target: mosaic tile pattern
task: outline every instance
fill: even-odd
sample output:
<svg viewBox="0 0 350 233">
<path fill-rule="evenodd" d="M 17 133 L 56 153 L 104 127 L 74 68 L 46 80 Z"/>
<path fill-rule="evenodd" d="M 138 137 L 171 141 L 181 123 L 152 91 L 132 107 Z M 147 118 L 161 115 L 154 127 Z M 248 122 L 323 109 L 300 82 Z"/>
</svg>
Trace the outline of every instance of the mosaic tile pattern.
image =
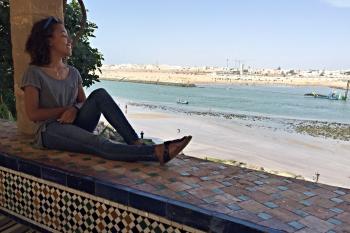
<svg viewBox="0 0 350 233">
<path fill-rule="evenodd" d="M 181 228 L 164 223 L 159 220 L 146 217 L 148 213 L 130 209 L 128 207 L 107 201 L 102 201 L 82 193 L 78 193 L 63 187 L 57 187 L 49 183 L 39 179 L 31 179 L 30 176 L 23 175 L 17 172 L 13 172 L 9 169 L 3 168 L 0 171 L 0 206 L 2 210 L 9 211 L 17 214 L 35 222 L 49 230 L 61 232 L 170 232 L 178 233 L 185 232 L 198 232 L 193 229 L 189 231 L 182 229 L 187 226 L 180 226 Z"/>
<path fill-rule="evenodd" d="M 55 168 L 57 170 L 94 178 L 117 185 L 124 185 L 133 189 L 159 195 L 170 199 L 187 203 L 205 210 L 216 212 L 227 216 L 245 220 L 258 225 L 265 226 L 289 232 L 350 232 L 350 190 L 343 188 L 277 176 L 263 172 L 215 163 L 185 156 L 180 156 L 163 167 L 153 163 L 130 163 L 105 160 L 95 156 L 75 153 L 67 153 L 58 151 L 36 150 L 30 146 L 29 139 L 17 133 L 15 124 L 0 120 L 0 152 L 35 163 Z M 49 180 L 59 183 L 64 182 L 64 178 L 60 179 L 59 175 L 50 176 L 51 173 L 43 173 Z M 89 186 L 84 184 L 85 192 L 90 193 Z M 21 164 L 21 170 L 26 171 L 26 165 Z M 32 168 L 33 176 L 38 175 L 36 170 Z M 7 162 L 6 167 L 12 166 L 12 162 Z"/>
</svg>

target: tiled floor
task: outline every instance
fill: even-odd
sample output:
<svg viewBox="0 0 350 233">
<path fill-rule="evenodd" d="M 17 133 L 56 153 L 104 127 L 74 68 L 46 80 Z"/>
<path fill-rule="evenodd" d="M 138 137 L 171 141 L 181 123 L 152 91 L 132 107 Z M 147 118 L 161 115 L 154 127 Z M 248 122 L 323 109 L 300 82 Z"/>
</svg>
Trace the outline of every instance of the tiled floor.
<svg viewBox="0 0 350 233">
<path fill-rule="evenodd" d="M 34 230 L 29 227 L 19 223 L 15 221 L 0 213 L 0 232 L 15 233 L 41 233 L 38 231 Z"/>
<path fill-rule="evenodd" d="M 190 203 L 203 208 L 213 210 L 262 225 L 271 227 L 289 232 L 350 232 L 350 190 L 331 186 L 276 176 L 262 172 L 210 162 L 182 155 L 162 167 L 155 163 L 130 163 L 106 160 L 91 155 L 44 150 L 37 150 L 31 147 L 28 138 L 18 134 L 14 123 L 0 120 L 0 151 L 6 153 L 66 170 L 107 180 L 112 183 L 121 184 L 170 198 Z"/>
</svg>

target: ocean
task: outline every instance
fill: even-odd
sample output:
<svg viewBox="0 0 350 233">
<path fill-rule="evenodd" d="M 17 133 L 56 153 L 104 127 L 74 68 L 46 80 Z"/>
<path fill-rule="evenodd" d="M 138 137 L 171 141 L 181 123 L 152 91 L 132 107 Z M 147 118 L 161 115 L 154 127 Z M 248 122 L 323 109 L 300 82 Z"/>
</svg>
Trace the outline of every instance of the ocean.
<svg viewBox="0 0 350 233">
<path fill-rule="evenodd" d="M 99 88 L 105 88 L 116 100 L 121 99 L 129 103 L 136 103 L 142 105 L 160 106 L 164 109 L 168 108 L 186 112 L 190 111 L 232 114 L 283 119 L 311 120 L 344 123 L 350 124 L 350 100 L 346 101 L 339 101 L 309 97 L 304 96 L 305 93 L 315 92 L 328 95 L 332 90 L 331 88 L 321 87 L 262 86 L 234 85 L 203 85 L 195 87 L 183 87 L 159 85 L 135 83 L 113 81 L 101 80 L 101 82 L 95 83 L 91 87 L 86 89 L 87 94 L 93 90 Z M 177 104 L 178 99 L 189 101 L 189 104 Z M 343 93 L 346 91 L 340 90 L 335 90 Z"/>
</svg>

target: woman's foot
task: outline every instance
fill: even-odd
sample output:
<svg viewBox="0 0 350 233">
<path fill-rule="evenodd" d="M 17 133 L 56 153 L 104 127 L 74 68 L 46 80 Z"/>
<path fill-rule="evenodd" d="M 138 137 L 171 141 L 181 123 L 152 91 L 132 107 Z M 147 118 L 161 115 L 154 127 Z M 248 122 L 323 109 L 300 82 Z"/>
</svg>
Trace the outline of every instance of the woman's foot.
<svg viewBox="0 0 350 233">
<path fill-rule="evenodd" d="M 162 144 L 156 146 L 155 149 L 155 154 L 157 157 L 161 165 L 163 165 L 168 162 L 172 159 L 174 158 L 188 145 L 192 138 L 192 136 L 186 136 L 182 138 L 170 141 L 167 141 Z"/>
</svg>

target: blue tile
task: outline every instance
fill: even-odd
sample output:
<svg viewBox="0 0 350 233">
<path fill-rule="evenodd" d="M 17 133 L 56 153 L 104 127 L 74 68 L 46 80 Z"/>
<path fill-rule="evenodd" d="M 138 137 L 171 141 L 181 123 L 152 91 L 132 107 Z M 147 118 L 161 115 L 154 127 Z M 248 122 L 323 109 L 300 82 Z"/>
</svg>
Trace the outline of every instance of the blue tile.
<svg viewBox="0 0 350 233">
<path fill-rule="evenodd" d="M 241 207 L 239 205 L 235 204 L 231 204 L 227 206 L 229 209 L 236 211 L 241 209 Z"/>
<path fill-rule="evenodd" d="M 334 192 L 340 195 L 345 195 L 346 193 L 342 191 L 338 190 L 334 191 Z"/>
<path fill-rule="evenodd" d="M 280 199 L 284 196 L 280 193 L 273 193 L 271 196 L 272 198 L 276 200 L 276 199 Z"/>
<path fill-rule="evenodd" d="M 215 199 L 211 197 L 206 197 L 208 198 L 203 198 L 203 202 L 204 201 L 207 203 L 211 203 L 215 202 Z"/>
<path fill-rule="evenodd" d="M 194 228 L 204 231 L 208 231 L 210 224 L 212 216 L 212 212 L 186 203 L 174 200 L 169 200 L 167 204 L 167 212 L 166 210 L 167 216 L 165 217 L 172 221 L 178 222 L 178 223 L 187 225 Z"/>
<path fill-rule="evenodd" d="M 158 215 L 164 217 L 166 216 L 166 209 L 168 198 L 161 196 L 137 190 L 131 189 L 129 192 L 129 205 L 134 208 L 138 209 Z"/>
<path fill-rule="evenodd" d="M 143 184 L 145 181 L 142 179 L 136 179 L 134 180 L 135 184 Z"/>
<path fill-rule="evenodd" d="M 185 196 L 189 194 L 188 192 L 184 191 L 180 191 L 176 192 L 176 193 L 181 196 Z"/>
<path fill-rule="evenodd" d="M 240 195 L 239 197 L 238 195 L 238 199 L 239 199 L 243 201 L 249 200 L 249 197 L 244 195 Z"/>
<path fill-rule="evenodd" d="M 299 230 L 305 227 L 306 226 L 297 221 L 291 221 L 293 222 L 289 222 L 288 225 L 289 225 L 296 229 L 297 230 Z"/>
<path fill-rule="evenodd" d="M 316 196 L 316 194 L 312 192 L 304 192 L 304 196 L 305 195 L 309 197 Z"/>
<path fill-rule="evenodd" d="M 225 181 L 220 183 L 224 184 L 223 185 L 227 187 L 232 186 L 232 183 Z"/>
<path fill-rule="evenodd" d="M 265 202 L 264 205 L 270 208 L 277 208 L 278 206 L 278 205 L 272 202 Z"/>
<path fill-rule="evenodd" d="M 193 188 L 197 188 L 201 186 L 200 185 L 195 183 L 190 183 L 192 184 L 187 184 Z"/>
<path fill-rule="evenodd" d="M 199 178 L 204 181 L 208 181 L 210 178 L 206 176 L 201 177 Z"/>
<path fill-rule="evenodd" d="M 304 201 L 300 201 L 300 203 L 306 206 L 311 206 L 311 202 L 310 202 L 306 200 L 302 200 Z"/>
<path fill-rule="evenodd" d="M 340 203 L 344 202 L 342 199 L 338 198 L 331 198 L 330 200 L 334 202 L 339 204 Z"/>
<path fill-rule="evenodd" d="M 157 191 L 162 190 L 167 188 L 168 187 L 162 184 L 158 184 L 156 185 L 155 186 L 155 187 Z"/>
<path fill-rule="evenodd" d="M 265 178 L 263 179 L 270 177 L 268 176 L 263 174 L 259 174 L 257 175 L 261 178 Z"/>
<path fill-rule="evenodd" d="M 267 220 L 271 218 L 272 218 L 272 216 L 266 213 L 262 212 L 257 215 L 257 216 L 265 220 Z"/>
<path fill-rule="evenodd" d="M 231 233 L 235 232 L 254 233 L 260 233 L 264 232 L 275 233 L 281 233 L 281 231 L 258 225 L 248 221 L 240 219 L 234 217 L 219 213 L 214 213 L 212 218 L 210 222 L 210 226 L 208 232 L 214 232 Z"/>
<path fill-rule="evenodd" d="M 67 186 L 71 188 L 76 189 L 81 191 L 86 192 L 93 195 L 95 194 L 95 183 L 93 179 L 89 177 L 80 177 L 75 175 L 69 174 L 67 174 Z"/>
<path fill-rule="evenodd" d="M 289 189 L 285 186 L 278 186 L 277 188 L 280 190 L 285 191 Z"/>
<path fill-rule="evenodd" d="M 51 168 L 42 167 L 41 172 L 42 170 L 42 179 L 50 181 L 66 186 L 67 184 L 67 177 L 65 173 L 59 170 Z"/>
<path fill-rule="evenodd" d="M 339 214 L 344 212 L 344 210 L 337 208 L 331 208 L 330 210 L 334 212 Z"/>
<path fill-rule="evenodd" d="M 19 160 L 18 163 L 18 171 L 23 172 L 30 175 L 40 178 L 41 178 L 41 167 L 39 165 L 32 163 L 21 160 Z"/>
<path fill-rule="evenodd" d="M 265 183 L 261 181 L 254 181 L 255 184 L 259 185 L 263 185 Z"/>
<path fill-rule="evenodd" d="M 316 189 L 320 187 L 316 184 L 314 183 L 310 183 L 306 185 L 306 187 L 312 189 Z"/>
<path fill-rule="evenodd" d="M 180 175 L 183 176 L 189 176 L 191 175 L 187 172 L 181 172 Z"/>
<path fill-rule="evenodd" d="M 258 190 L 254 187 L 249 187 L 245 188 L 245 189 L 251 192 L 255 192 Z"/>
<path fill-rule="evenodd" d="M 212 189 L 213 192 L 217 194 L 224 194 L 225 192 L 218 188 L 214 188 L 216 189 Z"/>
<path fill-rule="evenodd" d="M 0 166 L 2 166 L 16 171 L 18 170 L 18 166 L 17 159 L 15 158 L 13 158 L 4 154 L 1 154 L 0 152 Z"/>
<path fill-rule="evenodd" d="M 130 188 L 127 187 L 122 185 L 104 183 L 96 180 L 95 185 L 95 195 L 106 199 L 112 201 L 122 204 L 127 205 L 129 205 L 129 194 Z"/>
<path fill-rule="evenodd" d="M 297 209 L 296 209 L 292 211 L 294 213 L 298 215 L 298 216 L 305 217 L 309 215 L 309 214 L 301 210 Z"/>
<path fill-rule="evenodd" d="M 342 221 L 332 218 L 331 218 L 326 221 L 335 225 L 341 225 L 342 223 Z"/>
</svg>

